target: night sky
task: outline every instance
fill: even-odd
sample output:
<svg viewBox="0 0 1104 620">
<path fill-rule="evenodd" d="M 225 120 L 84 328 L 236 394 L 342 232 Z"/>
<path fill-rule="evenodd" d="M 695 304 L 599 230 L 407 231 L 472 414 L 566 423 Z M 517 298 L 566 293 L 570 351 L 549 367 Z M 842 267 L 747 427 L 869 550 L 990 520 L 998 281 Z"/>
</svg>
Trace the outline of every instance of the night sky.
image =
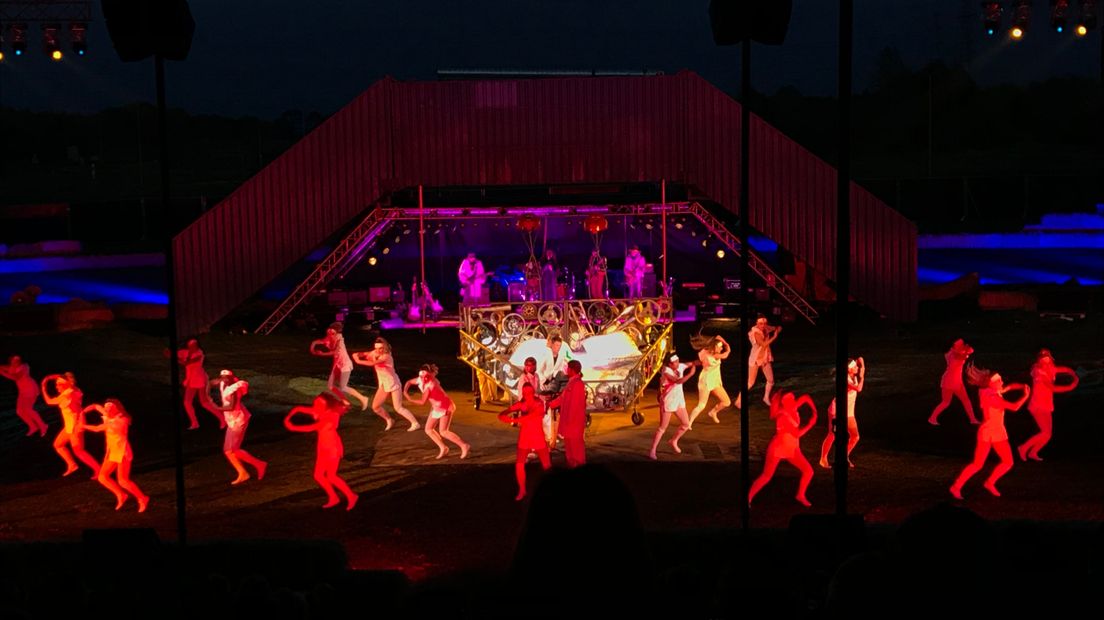
<svg viewBox="0 0 1104 620">
<path fill-rule="evenodd" d="M 384 1 L 352 0 L 189 0 L 198 27 L 188 61 L 168 65 L 169 104 L 197 113 L 274 117 L 291 108 L 331 113 L 385 74 L 401 79 L 433 79 L 441 68 L 655 70 L 671 73 L 687 67 L 732 93 L 738 84 L 739 48 L 716 48 L 711 39 L 706 0 L 459 0 L 406 0 Z M 1023 41 L 1013 44 L 1004 36 L 986 38 L 981 27 L 979 2 L 972 0 L 855 0 L 855 87 L 858 92 L 869 86 L 879 50 L 895 45 L 907 65 L 916 69 L 934 58 L 953 66 L 966 66 L 979 84 L 1026 83 L 1071 74 L 1092 77 L 1099 75 L 1100 28 L 1082 39 L 1050 30 L 1047 0 L 1034 0 L 1031 29 Z M 90 58 L 50 62 L 41 51 L 41 35 L 35 25 L 29 30 L 29 55 L 17 60 L 9 54 L 0 67 L 0 102 L 3 106 L 49 111 L 88 112 L 153 98 L 153 61 L 124 64 L 113 53 L 97 1 L 89 36 Z M 806 94 L 831 95 L 835 91 L 837 8 L 836 0 L 795 0 L 793 17 L 784 47 L 755 46 L 754 86 L 769 93 L 790 84 Z"/>
</svg>

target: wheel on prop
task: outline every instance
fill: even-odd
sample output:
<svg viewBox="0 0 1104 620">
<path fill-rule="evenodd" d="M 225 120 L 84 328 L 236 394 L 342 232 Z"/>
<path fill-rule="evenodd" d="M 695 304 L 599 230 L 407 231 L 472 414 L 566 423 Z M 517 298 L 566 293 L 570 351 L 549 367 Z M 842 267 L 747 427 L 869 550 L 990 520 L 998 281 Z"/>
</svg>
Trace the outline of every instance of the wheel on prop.
<svg viewBox="0 0 1104 620">
<path fill-rule="evenodd" d="M 634 425 L 639 426 L 644 422 L 644 416 L 639 411 L 634 409 L 632 414 L 631 419 Z"/>
</svg>

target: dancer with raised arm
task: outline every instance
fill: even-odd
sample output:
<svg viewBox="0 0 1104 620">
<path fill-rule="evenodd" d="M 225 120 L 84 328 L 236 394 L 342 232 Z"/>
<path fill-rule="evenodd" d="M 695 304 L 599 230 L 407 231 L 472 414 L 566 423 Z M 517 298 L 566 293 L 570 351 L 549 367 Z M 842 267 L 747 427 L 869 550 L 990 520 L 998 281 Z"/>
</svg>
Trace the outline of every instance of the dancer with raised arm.
<svg viewBox="0 0 1104 620">
<path fill-rule="evenodd" d="M 1028 399 L 1031 391 L 1025 384 L 1005 384 L 998 373 L 976 368 L 971 365 L 967 370 L 970 382 L 979 388 L 979 404 L 984 419 L 978 429 L 977 442 L 973 461 L 963 469 L 950 488 L 950 492 L 956 499 L 962 499 L 961 490 L 965 483 L 983 467 L 991 449 L 996 452 L 1000 460 L 984 483 L 984 488 L 996 497 L 1001 496 L 995 483 L 1012 468 L 1014 462 L 1004 421 L 1005 410 L 1018 411 Z M 1023 389 L 1023 396 L 1013 403 L 1006 400 L 1002 394 Z"/>
<path fill-rule="evenodd" d="M 38 383 L 31 377 L 29 364 L 24 364 L 20 356 L 14 355 L 9 358 L 7 366 L 0 366 L 0 375 L 13 381 L 17 387 L 16 413 L 28 427 L 27 437 L 36 433 L 45 436 L 47 429 L 47 425 L 35 409 L 34 405 L 40 392 Z"/>
<path fill-rule="evenodd" d="M 358 352 L 353 355 L 353 361 L 358 364 L 375 368 L 378 385 L 377 390 L 372 401 L 372 410 L 386 422 L 385 430 L 390 430 L 393 425 L 393 419 L 382 406 L 390 395 L 394 410 L 410 423 L 408 432 L 416 431 L 422 427 L 412 413 L 403 406 L 402 397 L 402 384 L 395 369 L 395 364 L 390 345 L 384 338 L 380 337 L 375 340 L 373 350 L 365 352 Z"/>
<path fill-rule="evenodd" d="M 1056 365 L 1051 352 L 1047 349 L 1042 349 L 1037 356 L 1037 360 L 1031 369 L 1032 387 L 1030 398 L 1028 402 L 1028 409 L 1039 428 L 1039 432 L 1017 448 L 1021 460 L 1025 462 L 1028 458 L 1038 461 L 1044 460 L 1037 454 L 1050 441 L 1052 434 L 1053 394 L 1068 392 L 1076 388 L 1079 382 L 1079 376 L 1070 368 Z M 1064 385 L 1056 384 L 1057 376 L 1065 374 L 1071 377 L 1071 383 Z"/>
<path fill-rule="evenodd" d="M 866 368 L 862 356 L 848 361 L 847 394 L 847 420 L 848 436 L 847 455 L 849 467 L 855 467 L 850 458 L 850 454 L 859 440 L 859 432 L 855 415 L 855 406 L 858 393 L 862 391 L 864 386 Z M 828 409 L 828 416 L 829 420 L 828 433 L 822 444 L 819 465 L 824 468 L 830 468 L 828 456 L 835 439 L 837 403 L 833 397 Z"/>
<path fill-rule="evenodd" d="M 437 379 L 438 366 L 431 364 L 426 364 L 421 367 L 418 377 L 409 381 L 404 385 L 403 396 L 415 404 L 421 405 L 428 401 L 431 405 L 431 411 L 425 427 L 425 432 L 439 448 L 437 459 L 443 459 L 450 451 L 443 439 L 447 439 L 461 449 L 460 459 L 467 459 L 471 446 L 451 430 L 451 422 L 456 408 L 455 404 L 443 389 Z M 423 395 L 422 400 L 415 400 L 409 394 L 409 388 L 418 385 Z"/>
<path fill-rule="evenodd" d="M 763 402 L 770 405 L 770 394 L 774 384 L 773 359 L 771 344 L 779 337 L 782 326 L 770 326 L 767 318 L 763 315 L 758 315 L 756 323 L 748 332 L 749 341 L 751 346 L 748 363 L 748 390 L 754 386 L 761 368 L 766 382 Z M 736 408 L 742 407 L 741 396 L 738 393 L 736 401 Z"/>
<path fill-rule="evenodd" d="M 323 392 L 316 397 L 310 407 L 302 406 L 293 407 L 284 420 L 285 427 L 291 432 L 317 432 L 317 447 L 316 460 L 313 477 L 326 493 L 328 501 L 322 506 L 325 510 L 340 504 L 340 498 L 335 492 L 335 488 L 345 496 L 347 504 L 346 511 L 353 510 L 359 497 L 337 473 L 343 456 L 343 444 L 338 431 L 340 419 L 349 409 L 349 402 L 341 395 L 331 392 Z M 297 415 L 305 415 L 312 418 L 314 422 L 307 424 L 298 424 L 292 420 Z"/>
<path fill-rule="evenodd" d="M 138 505 L 138 512 L 145 512 L 151 499 L 129 478 L 133 460 L 133 454 L 128 439 L 128 433 L 132 419 L 119 400 L 110 397 L 103 405 L 91 404 L 83 409 L 82 413 L 97 411 L 102 417 L 101 424 L 84 426 L 85 430 L 105 433 L 105 455 L 96 480 L 115 495 L 117 502 L 115 510 L 121 510 L 128 496 L 127 491 L 134 496 Z M 110 474 L 116 472 L 117 482 L 111 480 Z"/>
<path fill-rule="evenodd" d="M 542 427 L 545 404 L 537 398 L 535 390 L 531 385 L 525 383 L 522 387 L 522 400 L 510 406 L 498 416 L 501 422 L 520 426 L 515 467 L 515 473 L 518 486 L 518 493 L 514 499 L 520 502 L 526 495 L 526 482 L 525 465 L 529 452 L 537 452 L 543 470 L 550 470 L 551 464 L 548 446 L 545 440 Z"/>
<path fill-rule="evenodd" d="M 971 424 L 979 424 L 963 382 L 963 368 L 968 358 L 974 353 L 974 349 L 967 344 L 960 338 L 955 341 L 945 355 L 947 367 L 940 381 L 942 396 L 941 402 L 936 406 L 929 417 L 928 422 L 933 425 L 938 425 L 938 417 L 950 404 L 952 397 L 957 397 L 965 409 Z"/>
<path fill-rule="evenodd" d="M 676 454 L 681 454 L 681 450 L 678 444 L 679 439 L 690 429 L 689 419 L 682 385 L 693 376 L 699 362 L 693 362 L 689 364 L 680 363 L 679 355 L 672 353 L 662 371 L 657 399 L 659 404 L 660 414 L 660 420 L 648 455 L 650 459 L 657 460 L 656 450 L 668 426 L 672 414 L 678 418 L 679 426 L 669 443 Z"/>
<path fill-rule="evenodd" d="M 780 461 L 785 460 L 794 465 L 800 472 L 801 476 L 796 497 L 797 501 L 807 507 L 812 506 L 805 494 L 813 476 L 813 469 L 801 451 L 800 440 L 815 424 L 817 417 L 816 407 L 811 397 L 807 394 L 797 398 L 790 391 L 772 396 L 771 409 L 771 418 L 776 422 L 776 432 L 768 446 L 763 471 L 750 488 L 748 498 L 749 507 L 755 496 L 771 479 Z M 805 426 L 801 426 L 799 409 L 804 403 L 813 411 Z"/>
<path fill-rule="evenodd" d="M 348 353 L 343 336 L 343 323 L 335 322 L 330 325 L 324 338 L 315 340 L 310 344 L 310 351 L 313 355 L 333 358 L 333 364 L 328 381 L 328 390 L 333 391 L 340 391 L 360 401 L 362 411 L 368 408 L 368 399 L 356 390 L 347 386 L 353 367 L 353 362 Z"/>
<path fill-rule="evenodd" d="M 224 429 L 226 424 L 222 413 L 210 398 L 210 378 L 204 367 L 205 356 L 197 339 L 192 338 L 187 341 L 186 348 L 178 351 L 178 357 L 185 370 L 183 405 L 190 422 L 189 430 L 199 429 L 194 407 L 194 400 L 198 394 L 201 406 L 217 418 L 220 429 Z"/>
<path fill-rule="evenodd" d="M 78 466 L 74 460 L 73 455 L 92 469 L 94 473 L 91 479 L 96 479 L 101 465 L 83 447 L 83 392 L 79 389 L 74 374 L 67 371 L 64 375 L 52 374 L 45 377 L 41 383 L 42 396 L 47 405 L 59 407 L 63 422 L 63 426 L 53 443 L 53 447 L 65 462 L 68 467 L 62 476 L 67 476 L 77 470 Z M 52 381 L 57 394 L 52 396 L 48 387 Z"/>
<path fill-rule="evenodd" d="M 698 350 L 699 361 L 702 368 L 698 378 L 698 401 L 689 418 L 689 425 L 691 429 L 695 420 L 706 408 L 710 395 L 718 397 L 718 403 L 709 411 L 708 415 L 715 423 L 719 423 L 718 413 L 732 404 L 730 399 L 723 386 L 720 371 L 722 361 L 728 358 L 731 353 L 731 347 L 721 335 L 709 337 L 700 334 L 691 338 L 691 346 Z"/>
<path fill-rule="evenodd" d="M 221 408 L 227 425 L 223 449 L 226 457 L 238 474 L 237 478 L 230 484 L 237 485 L 246 481 L 251 477 L 241 462 L 249 463 L 256 470 L 258 480 L 263 480 L 267 466 L 267 462 L 260 460 L 241 448 L 251 415 L 243 403 L 243 398 L 248 392 L 249 386 L 247 382 L 236 377 L 232 370 L 222 370 L 218 379 L 213 382 L 218 387 L 222 402 Z"/>
</svg>

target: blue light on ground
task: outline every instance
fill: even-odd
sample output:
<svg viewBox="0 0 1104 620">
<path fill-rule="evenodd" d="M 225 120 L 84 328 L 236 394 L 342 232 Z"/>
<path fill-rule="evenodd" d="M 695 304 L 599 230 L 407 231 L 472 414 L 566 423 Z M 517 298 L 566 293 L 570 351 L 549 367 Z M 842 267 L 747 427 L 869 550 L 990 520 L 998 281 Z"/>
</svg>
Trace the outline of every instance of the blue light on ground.
<svg viewBox="0 0 1104 620">
<path fill-rule="evenodd" d="M 167 305 L 168 298 L 164 288 L 164 270 L 159 268 L 133 268 L 129 269 L 62 271 L 31 273 L 0 273 L 0 304 L 7 304 L 13 294 L 33 284 L 43 290 L 37 299 L 37 303 L 63 303 L 75 298 L 93 302 L 120 303 L 141 303 Z"/>
</svg>

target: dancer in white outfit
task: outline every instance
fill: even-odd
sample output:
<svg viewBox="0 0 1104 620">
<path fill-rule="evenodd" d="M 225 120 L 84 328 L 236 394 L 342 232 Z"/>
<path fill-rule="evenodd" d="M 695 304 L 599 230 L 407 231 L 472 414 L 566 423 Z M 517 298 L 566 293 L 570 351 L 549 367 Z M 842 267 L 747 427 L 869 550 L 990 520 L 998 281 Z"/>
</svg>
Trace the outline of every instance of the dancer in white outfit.
<svg viewBox="0 0 1104 620">
<path fill-rule="evenodd" d="M 720 423 L 717 413 L 731 405 L 731 401 L 723 386 L 720 373 L 721 362 L 729 357 L 732 348 L 722 336 L 707 337 L 699 335 L 691 339 L 691 344 L 694 348 L 699 349 L 699 358 L 702 369 L 698 379 L 698 401 L 689 418 L 689 425 L 691 429 L 695 420 L 705 409 L 711 394 L 718 398 L 718 402 L 708 413 L 709 417 L 716 423 Z"/>
<path fill-rule="evenodd" d="M 326 337 L 312 342 L 309 350 L 313 355 L 333 358 L 333 365 L 328 381 L 328 390 L 333 391 L 338 391 L 356 398 L 361 404 L 362 410 L 367 409 L 368 399 L 356 390 L 347 385 L 353 368 L 353 363 L 348 353 L 343 337 L 343 323 L 335 322 L 328 327 Z"/>
<path fill-rule="evenodd" d="M 748 363 L 748 390 L 754 385 L 761 368 L 766 381 L 763 402 L 770 406 L 770 396 L 774 381 L 772 364 L 773 360 L 771 345 L 778 337 L 781 331 L 781 326 L 770 326 L 765 316 L 759 315 L 755 326 L 747 333 L 751 346 Z M 738 394 L 736 401 L 736 407 L 741 408 L 741 398 Z"/>
<path fill-rule="evenodd" d="M 681 450 L 678 444 L 679 439 L 689 430 L 690 426 L 683 389 L 683 384 L 692 377 L 699 362 L 695 362 L 688 364 L 681 363 L 677 354 L 672 353 L 668 359 L 668 364 L 662 369 L 658 398 L 660 410 L 660 416 L 659 425 L 654 436 L 649 456 L 653 460 L 657 460 L 656 450 L 668 426 L 672 413 L 678 418 L 680 424 L 673 437 L 669 442 L 675 453 L 681 454 Z"/>
<path fill-rule="evenodd" d="M 409 431 L 420 430 L 421 426 L 413 414 L 403 406 L 402 397 L 402 384 L 395 370 L 395 364 L 389 343 L 383 337 L 375 339 L 373 351 L 354 353 L 352 359 L 356 364 L 373 367 L 377 373 L 378 387 L 372 402 L 372 410 L 386 421 L 386 430 L 390 430 L 393 424 L 393 420 L 383 407 L 383 403 L 390 397 L 395 411 L 410 423 Z"/>
</svg>

